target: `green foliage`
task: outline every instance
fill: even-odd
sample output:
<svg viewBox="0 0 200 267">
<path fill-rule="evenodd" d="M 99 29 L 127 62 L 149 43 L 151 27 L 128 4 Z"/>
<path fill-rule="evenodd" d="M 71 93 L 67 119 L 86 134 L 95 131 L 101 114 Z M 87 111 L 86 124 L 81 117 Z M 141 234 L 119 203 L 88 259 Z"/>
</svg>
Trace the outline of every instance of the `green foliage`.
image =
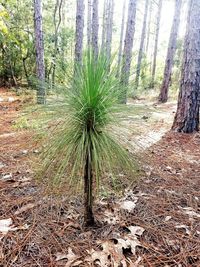
<svg viewBox="0 0 200 267">
<path fill-rule="evenodd" d="M 42 156 L 42 177 L 47 176 L 51 185 L 61 185 L 65 183 L 76 188 L 82 185 L 86 160 L 89 154 L 93 175 L 96 179 L 96 186 L 99 187 L 100 178 L 107 176 L 111 172 L 119 174 L 124 168 L 131 171 L 133 167 L 130 157 L 125 149 L 119 144 L 119 140 L 115 138 L 120 135 L 120 131 L 116 126 L 119 122 L 116 116 L 119 112 L 118 103 L 117 105 L 119 95 L 118 82 L 115 77 L 115 70 L 110 67 L 105 57 L 101 55 L 95 60 L 89 51 L 84 59 L 83 67 L 77 67 L 74 80 L 71 88 L 62 90 L 64 99 L 56 105 L 51 105 L 48 109 L 54 119 L 54 128 L 47 140 L 48 144 Z M 57 114 L 59 118 L 55 119 Z"/>
<path fill-rule="evenodd" d="M 2 0 L 0 6 L 0 85 L 13 86 L 17 84 L 28 84 L 29 88 L 35 89 L 35 85 L 34 80 L 36 72 L 35 47 L 34 40 L 33 6 L 33 0 L 20 0 L 16 2 L 15 0 Z M 58 32 L 58 48 L 55 54 L 55 41 L 54 12 L 57 2 L 54 0 L 43 0 L 43 19 L 44 41 L 46 76 L 46 80 L 51 86 L 52 80 L 52 72 L 54 64 L 56 64 L 55 78 L 58 83 L 62 84 L 67 81 L 64 73 L 70 69 L 73 56 L 74 38 L 73 20 L 66 10 L 74 8 L 75 1 L 67 1 L 66 6 L 62 8 L 62 20 Z M 58 21 L 58 13 L 55 20 Z M 64 16 L 66 17 L 66 21 L 64 21 Z"/>
</svg>

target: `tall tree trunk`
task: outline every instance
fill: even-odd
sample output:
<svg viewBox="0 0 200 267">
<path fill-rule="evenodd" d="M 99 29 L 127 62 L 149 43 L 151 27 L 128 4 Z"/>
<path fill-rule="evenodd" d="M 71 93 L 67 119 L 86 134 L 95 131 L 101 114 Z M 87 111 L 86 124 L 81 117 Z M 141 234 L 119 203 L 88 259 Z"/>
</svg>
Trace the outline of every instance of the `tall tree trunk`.
<svg viewBox="0 0 200 267">
<path fill-rule="evenodd" d="M 151 81 L 152 87 L 154 87 L 155 78 L 156 68 L 156 64 L 158 48 L 159 33 L 160 29 L 160 24 L 161 16 L 162 6 L 163 0 L 159 0 L 158 5 L 157 19 L 156 24 L 156 29 L 155 40 L 154 49 L 153 58 L 152 75 L 152 83 Z"/>
<path fill-rule="evenodd" d="M 102 54 L 105 50 L 106 35 L 107 23 L 108 7 L 108 0 L 104 0 L 103 18 L 102 27 L 102 36 L 101 49 Z"/>
<path fill-rule="evenodd" d="M 114 7 L 114 0 L 109 0 L 108 5 L 108 18 L 107 23 L 106 40 L 106 54 L 108 61 L 110 60 L 111 56 L 111 51 L 112 37 L 113 23 Z"/>
<path fill-rule="evenodd" d="M 75 45 L 75 67 L 77 63 L 78 64 L 80 65 L 82 61 L 82 57 L 83 43 L 83 39 L 84 21 L 84 0 L 77 0 L 76 20 L 76 28 Z"/>
<path fill-rule="evenodd" d="M 62 31 L 66 26 L 66 1 L 68 0 L 63 0 L 62 6 L 61 17 L 61 23 Z M 66 54 L 65 50 L 64 41 L 65 37 L 63 35 L 62 33 L 61 38 L 61 52 L 62 60 L 61 64 L 63 72 L 65 69 L 65 54 Z"/>
<path fill-rule="evenodd" d="M 152 0 L 150 0 L 150 3 L 148 13 L 149 13 L 148 16 L 148 22 L 147 33 L 146 44 L 145 51 L 148 56 L 149 47 L 150 33 L 151 28 L 152 12 Z"/>
<path fill-rule="evenodd" d="M 175 51 L 176 53 L 177 37 L 179 28 L 180 20 L 181 8 L 182 4 L 182 0 L 176 0 L 175 7 L 174 17 L 169 40 L 168 49 L 165 65 L 163 82 L 160 90 L 159 101 L 163 103 L 167 102 L 168 98 L 168 94 L 171 78 L 172 70 L 174 61 Z"/>
<path fill-rule="evenodd" d="M 88 49 L 91 45 L 91 36 L 92 32 L 91 28 L 92 14 L 92 0 L 88 0 L 88 4 L 87 19 L 87 43 Z"/>
<path fill-rule="evenodd" d="M 122 93 L 120 102 L 125 104 L 127 101 L 127 88 L 129 80 L 131 63 L 132 57 L 133 40 L 135 31 L 135 27 L 136 7 L 136 1 L 138 0 L 129 0 L 128 15 L 128 17 L 126 31 L 124 46 L 123 55 L 122 65 L 121 74 L 121 79 Z"/>
<path fill-rule="evenodd" d="M 99 26 L 98 9 L 98 0 L 93 0 L 93 4 L 92 21 L 92 49 L 95 57 L 99 56 L 98 55 L 99 50 L 98 45 L 98 36 Z"/>
<path fill-rule="evenodd" d="M 54 51 L 53 60 L 52 77 L 52 86 L 54 89 L 55 83 L 56 66 L 56 65 L 58 50 L 58 38 L 59 28 L 61 23 L 62 17 L 62 12 L 61 14 L 62 9 L 62 6 L 63 0 L 57 0 L 55 8 L 54 17 L 54 31 L 55 29 L 54 37 L 55 41 L 54 42 Z M 58 22 L 56 22 L 56 15 L 58 9 Z"/>
<path fill-rule="evenodd" d="M 44 104 L 45 102 L 45 73 L 44 54 L 44 47 L 43 38 L 42 19 L 42 1 L 40 0 L 34 0 L 34 21 L 35 35 L 36 55 L 36 65 L 38 82 L 37 95 L 37 103 L 40 104 Z"/>
<path fill-rule="evenodd" d="M 190 0 L 190 7 L 187 22 L 187 30 L 185 38 L 184 51 L 184 58 L 182 70 L 182 75 L 180 87 L 180 91 L 178 101 L 178 105 L 172 129 L 179 132 L 190 133 L 194 132 L 199 130 L 199 120 L 200 98 L 200 36 L 200 1 L 194 0 Z"/>
<path fill-rule="evenodd" d="M 140 46 L 138 55 L 137 66 L 136 72 L 135 85 L 135 89 L 137 90 L 139 84 L 140 72 L 142 59 L 144 51 L 144 45 L 146 34 L 147 15 L 148 9 L 149 0 L 146 0 L 145 4 L 145 8 L 143 22 L 141 38 L 140 42 Z"/>
<path fill-rule="evenodd" d="M 123 7 L 122 16 L 121 27 L 120 40 L 119 49 L 118 58 L 117 73 L 117 77 L 119 77 L 120 70 L 121 66 L 122 56 L 122 50 L 123 46 L 124 34 L 125 18 L 125 12 L 126 4 L 126 0 L 124 0 Z"/>
</svg>

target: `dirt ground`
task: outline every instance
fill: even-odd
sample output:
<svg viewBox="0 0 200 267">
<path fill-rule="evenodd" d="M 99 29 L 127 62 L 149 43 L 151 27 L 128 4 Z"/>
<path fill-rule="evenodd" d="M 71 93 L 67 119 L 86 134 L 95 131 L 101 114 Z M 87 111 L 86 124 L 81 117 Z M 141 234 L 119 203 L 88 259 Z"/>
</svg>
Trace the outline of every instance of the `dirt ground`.
<svg viewBox="0 0 200 267">
<path fill-rule="evenodd" d="M 0 211 L 0 267 L 24 267 L 79 266 L 148 267 L 152 266 L 195 267 L 200 267 L 200 134 L 184 134 L 169 132 L 176 106 L 173 102 L 162 106 L 140 101 L 129 104 L 127 112 L 124 116 L 122 135 L 126 136 L 128 145 L 134 146 L 141 159 L 141 175 L 137 182 L 127 189 L 120 198 L 114 196 L 104 197 L 96 201 L 95 210 L 96 219 L 103 223 L 95 228 L 83 228 L 83 210 L 80 198 L 74 197 L 69 200 L 64 196 L 59 198 L 44 196 L 41 189 L 34 181 L 30 161 L 33 155 L 37 157 L 38 151 L 32 144 L 33 130 L 15 128 L 15 121 L 21 116 L 22 108 L 28 102 L 27 98 L 16 97 L 15 93 L 0 88 L 0 198 L 1 202 Z"/>
</svg>

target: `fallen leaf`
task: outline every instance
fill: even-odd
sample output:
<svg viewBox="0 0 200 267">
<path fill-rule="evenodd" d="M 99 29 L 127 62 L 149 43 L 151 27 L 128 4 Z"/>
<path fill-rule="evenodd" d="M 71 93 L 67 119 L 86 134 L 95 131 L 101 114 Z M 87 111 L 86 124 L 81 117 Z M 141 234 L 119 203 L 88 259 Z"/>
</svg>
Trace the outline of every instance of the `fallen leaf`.
<svg viewBox="0 0 200 267">
<path fill-rule="evenodd" d="M 120 206 L 121 209 L 124 209 L 129 211 L 129 212 L 133 211 L 136 205 L 136 202 L 138 201 L 133 201 L 125 200 L 127 201 L 123 201 Z"/>
<path fill-rule="evenodd" d="M 136 251 L 136 247 L 141 245 L 139 241 L 136 239 L 132 239 L 127 237 L 124 239 L 118 239 L 118 245 L 117 243 L 118 248 L 122 250 L 123 252 L 123 249 L 131 249 L 132 254 L 135 255 Z"/>
<path fill-rule="evenodd" d="M 1 179 L 5 181 L 12 179 L 12 173 L 7 174 L 3 175 L 2 175 Z"/>
<path fill-rule="evenodd" d="M 113 224 L 113 225 L 119 222 L 120 222 L 120 220 L 118 216 L 118 215 L 113 212 L 106 210 L 104 213 L 104 221 L 108 223 L 109 224 Z"/>
<path fill-rule="evenodd" d="M 56 261 L 58 261 L 66 259 L 68 260 L 65 266 L 66 267 L 70 267 L 74 265 L 72 265 L 79 257 L 77 255 L 76 256 L 70 247 L 68 249 L 68 253 L 66 254 L 58 252 L 56 255 Z"/>
<path fill-rule="evenodd" d="M 6 165 L 2 162 L 0 160 L 0 169 L 4 168 Z"/>
<path fill-rule="evenodd" d="M 14 100 L 14 97 L 8 97 L 8 100 L 6 101 L 10 102 L 14 102 L 15 98 Z"/>
<path fill-rule="evenodd" d="M 29 228 L 29 226 L 27 224 L 16 227 L 15 227 L 12 225 L 13 223 L 11 218 L 7 219 L 4 219 L 0 220 L 0 234 L 1 232 L 4 237 L 9 231 L 25 230 Z"/>
<path fill-rule="evenodd" d="M 191 231 L 190 231 L 188 226 L 186 225 L 176 225 L 175 228 L 178 229 L 184 229 L 186 233 L 186 234 L 190 235 Z"/>
<path fill-rule="evenodd" d="M 73 263 L 72 263 L 71 267 L 81 266 L 79 265 L 82 263 L 84 262 L 80 260 L 79 260 L 77 261 L 76 261 Z M 64 266 L 66 267 L 66 265 Z"/>
<path fill-rule="evenodd" d="M 29 154 L 28 153 L 28 150 L 22 150 L 22 154 L 25 155 Z"/>
<path fill-rule="evenodd" d="M 107 253 L 106 253 L 103 251 L 94 251 L 91 253 L 91 257 L 88 257 L 86 260 L 93 263 L 95 262 L 97 264 L 102 267 L 108 267 L 109 265 L 108 261 L 108 257 Z"/>
<path fill-rule="evenodd" d="M 62 253 L 58 252 L 59 253 L 56 253 L 55 257 L 56 255 L 56 259 L 54 260 L 59 261 L 65 259 L 67 259 L 67 254 Z"/>
<path fill-rule="evenodd" d="M 169 221 L 172 217 L 170 216 L 166 216 L 165 218 L 165 222 Z"/>
<path fill-rule="evenodd" d="M 200 214 L 198 214 L 198 213 L 194 211 L 192 207 L 183 207 L 185 208 L 181 208 L 183 209 L 185 214 L 189 215 L 190 218 L 195 217 L 196 217 L 200 218 Z"/>
<path fill-rule="evenodd" d="M 12 219 L 10 218 L 8 219 L 4 219 L 0 220 L 0 232 L 4 235 L 6 235 L 11 228 L 12 223 Z"/>
<path fill-rule="evenodd" d="M 140 236 L 142 235 L 145 230 L 145 229 L 139 226 L 129 226 L 128 228 L 130 231 L 133 237 L 137 239 L 137 235 Z"/>
</svg>

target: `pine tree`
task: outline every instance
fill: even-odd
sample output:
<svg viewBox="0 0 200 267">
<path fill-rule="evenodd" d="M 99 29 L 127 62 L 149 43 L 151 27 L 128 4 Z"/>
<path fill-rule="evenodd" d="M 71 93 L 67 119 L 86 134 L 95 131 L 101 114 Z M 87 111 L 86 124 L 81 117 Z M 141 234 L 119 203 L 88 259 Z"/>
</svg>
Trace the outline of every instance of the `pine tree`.
<svg viewBox="0 0 200 267">
<path fill-rule="evenodd" d="M 76 35 L 75 40 L 76 38 L 75 49 L 75 64 L 81 64 L 82 58 L 83 42 L 83 38 L 84 20 L 84 0 L 77 0 L 76 20 Z"/>
<path fill-rule="evenodd" d="M 187 30 L 185 38 L 184 49 L 184 57 L 182 69 L 182 75 L 178 100 L 178 105 L 175 117 L 173 124 L 172 129 L 178 132 L 191 133 L 199 130 L 199 120 L 200 98 L 200 36 L 200 2 L 196 0 L 190 0 L 190 4 L 188 17 L 187 22 Z"/>
<path fill-rule="evenodd" d="M 142 32 L 140 42 L 140 46 L 138 56 L 136 72 L 135 85 L 135 89 L 137 89 L 139 84 L 140 72 L 141 64 L 144 51 L 144 45 L 146 34 L 147 15 L 148 10 L 149 0 L 146 0 L 145 4 L 145 8 L 143 21 Z"/>
<path fill-rule="evenodd" d="M 136 7 L 136 0 L 129 0 L 128 15 L 128 16 L 125 39 L 122 63 L 121 76 L 122 93 L 120 102 L 122 103 L 126 103 L 127 101 L 127 86 L 129 81 L 130 71 L 132 56 L 133 40 L 135 31 L 135 27 Z"/>
<path fill-rule="evenodd" d="M 98 36 L 99 26 L 98 9 L 98 0 L 93 0 L 93 4 L 92 21 L 92 48 L 93 52 L 96 57 L 98 56 L 99 49 L 98 44 Z"/>
<path fill-rule="evenodd" d="M 123 6 L 122 17 L 121 26 L 120 41 L 119 49 L 118 58 L 117 73 L 117 77 L 119 77 L 120 70 L 122 58 L 122 50 L 123 46 L 124 34 L 125 18 L 125 12 L 126 4 L 126 0 L 124 0 Z"/>
<path fill-rule="evenodd" d="M 160 28 L 160 24 L 161 16 L 162 6 L 163 0 L 159 0 L 158 5 L 158 9 L 156 23 L 156 27 L 155 40 L 154 49 L 153 58 L 152 75 L 152 81 L 151 83 L 154 88 L 155 77 L 156 71 L 156 64 L 158 48 L 158 44 Z"/>
<path fill-rule="evenodd" d="M 168 98 L 168 94 L 171 78 L 172 71 L 175 53 L 176 52 L 177 38 L 180 21 L 180 16 L 181 12 L 180 12 L 182 4 L 182 0 L 176 0 L 175 6 L 175 10 L 174 15 L 173 22 L 171 30 L 169 42 L 168 46 L 168 50 L 166 59 L 165 63 L 164 76 L 161 88 L 160 90 L 159 101 L 163 103 L 167 102 Z"/>
<path fill-rule="evenodd" d="M 114 0 L 109 0 L 108 5 L 108 13 L 107 22 L 106 39 L 106 55 L 108 60 L 110 60 L 111 56 L 111 50 L 112 40 L 113 24 L 114 7 Z"/>
<path fill-rule="evenodd" d="M 92 30 L 91 29 L 92 13 L 92 0 L 88 0 L 88 4 L 87 19 L 87 41 L 88 49 L 91 45 L 91 34 Z"/>
<path fill-rule="evenodd" d="M 44 86 L 45 80 L 45 73 L 44 54 L 44 48 L 43 37 L 42 18 L 42 1 L 40 0 L 34 0 L 34 20 L 35 38 L 36 58 L 36 65 L 38 82 L 37 91 L 37 103 L 40 104 L 44 104 L 45 102 L 45 84 Z"/>
</svg>

